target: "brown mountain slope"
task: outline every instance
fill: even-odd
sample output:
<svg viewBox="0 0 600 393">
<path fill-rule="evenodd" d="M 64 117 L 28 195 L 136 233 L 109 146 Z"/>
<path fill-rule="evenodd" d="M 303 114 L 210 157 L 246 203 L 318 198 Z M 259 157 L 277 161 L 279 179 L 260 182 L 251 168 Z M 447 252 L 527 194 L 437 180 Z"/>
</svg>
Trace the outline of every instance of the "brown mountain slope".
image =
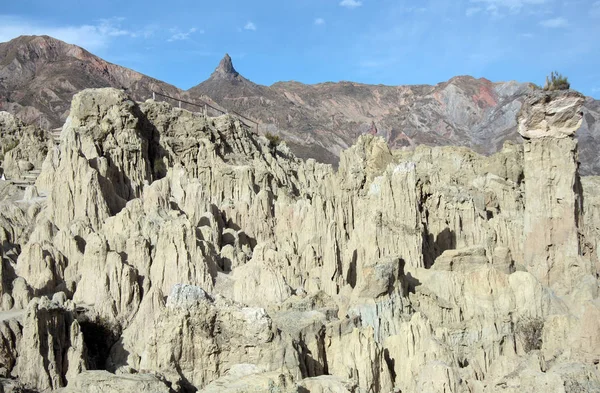
<svg viewBox="0 0 600 393">
<path fill-rule="evenodd" d="M 260 122 L 263 130 L 282 134 L 297 154 L 303 157 L 314 157 L 324 162 L 336 163 L 340 151 L 352 145 L 358 135 L 368 132 L 384 136 L 393 148 L 411 147 L 419 144 L 467 146 L 481 153 L 497 152 L 505 140 L 521 140 L 516 131 L 516 116 L 526 95 L 531 91 L 532 85 L 528 83 L 507 82 L 493 83 L 485 79 L 476 79 L 469 76 L 460 76 L 434 86 L 423 85 L 401 86 L 368 85 L 350 82 L 328 83 L 309 85 L 296 82 L 280 82 L 270 86 L 263 86 L 252 83 L 239 74 L 226 56 L 210 78 L 188 91 L 192 97 L 207 95 L 225 107 L 242 113 Z M 597 101 L 589 98 L 584 109 L 587 114 L 579 137 L 587 140 L 581 149 L 584 173 L 600 173 L 600 162 L 596 154 L 600 141 L 600 113 Z"/>
<path fill-rule="evenodd" d="M 0 109 L 15 114 L 27 123 L 41 122 L 46 129 L 61 126 L 68 115 L 71 99 L 74 94 L 86 88 L 99 87 L 108 87 L 125 88 L 133 98 L 140 100 L 151 97 L 151 90 L 162 91 L 171 95 L 178 95 L 180 90 L 173 86 L 120 66 L 105 61 L 81 48 L 47 36 L 22 36 L 6 43 L 0 43 Z"/>
<path fill-rule="evenodd" d="M 529 84 L 513 82 L 493 83 L 487 80 L 461 76 L 433 86 L 426 85 L 400 86 L 368 85 L 350 82 L 326 83 L 307 85 L 296 82 L 280 82 L 270 86 L 257 85 L 236 72 L 230 57 L 226 55 L 210 78 L 185 93 L 173 86 L 120 66 L 109 63 L 76 46 L 45 36 L 24 36 L 0 45 L 0 108 L 15 114 L 27 123 L 42 122 L 45 128 L 61 126 L 66 118 L 72 95 L 85 88 L 109 86 L 126 89 L 135 100 L 146 100 L 154 90 L 193 101 L 201 99 L 238 112 L 260 123 L 260 132 L 280 133 L 296 154 L 304 158 L 312 158 L 336 165 L 341 150 L 353 144 L 358 135 L 369 132 L 384 136 L 393 148 L 411 147 L 419 144 L 468 146 L 482 153 L 496 152 L 505 140 L 518 140 L 515 118 L 523 100 L 531 88 Z M 597 153 L 600 143 L 600 102 L 588 97 L 584 110 L 584 122 L 578 135 L 581 142 L 580 155 L 584 174 L 600 174 L 600 158 Z"/>
</svg>

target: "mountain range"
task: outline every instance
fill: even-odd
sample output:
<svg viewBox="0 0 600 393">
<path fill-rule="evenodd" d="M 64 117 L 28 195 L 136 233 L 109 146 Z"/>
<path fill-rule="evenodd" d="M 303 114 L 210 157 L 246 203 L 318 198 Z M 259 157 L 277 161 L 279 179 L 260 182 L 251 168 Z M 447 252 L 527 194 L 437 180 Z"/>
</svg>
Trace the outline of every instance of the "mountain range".
<svg viewBox="0 0 600 393">
<path fill-rule="evenodd" d="M 129 69 L 108 62 L 77 46 L 46 36 L 22 36 L 0 45 L 0 110 L 11 112 L 27 123 L 36 123 L 45 128 L 60 127 L 67 118 L 72 95 L 86 88 L 113 87 L 124 89 L 134 100 L 143 101 L 151 97 L 154 91 L 189 102 L 208 103 L 226 111 L 234 111 L 258 123 L 259 132 L 279 134 L 297 156 L 336 165 L 341 151 L 352 145 L 359 135 L 369 133 L 383 136 L 391 147 L 397 149 L 410 148 L 420 144 L 468 146 L 481 154 L 497 152 L 506 140 L 521 141 L 516 129 L 516 117 L 526 97 L 535 87 L 532 83 L 506 82 L 492 82 L 484 78 L 458 76 L 436 85 L 414 85 L 400 86 L 370 85 L 344 81 L 336 83 L 329 82 L 310 85 L 294 82 L 279 82 L 269 86 L 256 84 L 242 76 L 235 68 L 230 57 L 226 55 L 209 78 L 187 91 Z M 600 174 L 600 158 L 597 153 L 600 145 L 600 101 L 587 97 L 584 107 L 584 120 L 578 135 L 580 146 L 581 174 Z"/>
</svg>

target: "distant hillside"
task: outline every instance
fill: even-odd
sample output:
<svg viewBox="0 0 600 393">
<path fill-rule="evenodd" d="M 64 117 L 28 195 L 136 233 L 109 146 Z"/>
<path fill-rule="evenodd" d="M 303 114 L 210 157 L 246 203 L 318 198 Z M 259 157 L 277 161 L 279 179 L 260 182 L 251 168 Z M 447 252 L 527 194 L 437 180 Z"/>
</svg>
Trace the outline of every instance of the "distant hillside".
<svg viewBox="0 0 600 393">
<path fill-rule="evenodd" d="M 383 136 L 393 148 L 409 148 L 418 144 L 467 146 L 483 154 L 497 151 L 506 140 L 521 140 L 516 131 L 516 115 L 531 88 L 529 83 L 505 82 L 496 83 L 467 76 L 460 76 L 434 86 L 426 85 L 401 86 L 368 85 L 351 82 L 327 83 L 308 85 L 296 82 L 280 82 L 270 86 L 258 85 L 243 77 L 234 67 L 227 54 L 209 78 L 186 92 L 173 86 L 120 66 L 109 63 L 76 46 L 45 36 L 24 36 L 0 45 L 0 108 L 15 114 L 27 123 L 42 121 L 49 127 L 59 127 L 66 118 L 72 95 L 85 88 L 109 86 L 126 89 L 135 100 L 146 100 L 154 90 L 193 101 L 203 99 L 240 113 L 260 123 L 260 132 L 279 133 L 298 156 L 336 165 L 340 151 L 352 145 L 360 133 L 371 133 Z M 600 102 L 589 97 L 584 108 L 584 122 L 578 136 L 581 142 L 580 155 L 583 174 L 600 174 Z"/>
<path fill-rule="evenodd" d="M 233 66 L 230 57 L 226 56 L 209 79 L 188 90 L 191 96 L 208 95 L 223 106 L 235 110 L 266 124 L 263 128 L 282 134 L 299 156 L 315 157 L 324 162 L 335 163 L 341 150 L 350 146 L 360 134 L 368 132 L 384 136 L 393 148 L 404 148 L 421 144 L 466 146 L 485 154 L 497 151 L 506 140 L 520 141 L 516 128 L 516 116 L 526 95 L 532 90 L 531 84 L 512 82 L 493 83 L 485 79 L 478 79 L 468 76 L 460 76 L 434 86 L 425 85 L 401 86 L 368 85 L 350 82 L 328 83 L 309 85 L 296 82 L 280 82 L 268 87 L 255 84 L 238 73 Z M 580 149 L 584 173 L 600 173 L 600 163 L 597 154 L 600 138 L 600 103 L 590 97 L 585 106 L 586 115 L 579 137 L 586 142 Z"/>
<path fill-rule="evenodd" d="M 47 36 L 21 36 L 9 42 L 0 44 L 0 109 L 15 114 L 27 123 L 39 122 L 41 117 L 43 125 L 47 128 L 62 126 L 68 114 L 72 96 L 85 88 L 102 87 L 125 88 L 133 98 L 143 100 L 151 96 L 151 90 L 163 91 L 171 95 L 179 94 L 180 90 L 173 86 L 120 66 L 109 63 L 79 47 Z"/>
</svg>

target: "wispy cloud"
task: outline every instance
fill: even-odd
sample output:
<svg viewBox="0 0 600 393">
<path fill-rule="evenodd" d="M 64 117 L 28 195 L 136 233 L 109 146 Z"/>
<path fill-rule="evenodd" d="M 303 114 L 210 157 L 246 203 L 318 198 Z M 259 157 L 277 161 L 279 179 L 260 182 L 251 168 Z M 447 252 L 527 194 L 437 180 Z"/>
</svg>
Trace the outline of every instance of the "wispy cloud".
<svg viewBox="0 0 600 393">
<path fill-rule="evenodd" d="M 428 8 L 424 7 L 420 7 L 410 6 L 412 7 L 408 7 L 404 8 L 404 11 L 407 12 L 411 12 L 418 13 L 427 12 L 428 10 Z"/>
<path fill-rule="evenodd" d="M 600 1 L 595 1 L 591 6 L 589 14 L 594 17 L 600 17 Z"/>
<path fill-rule="evenodd" d="M 471 3 L 485 5 L 485 11 L 490 14 L 496 16 L 500 16 L 507 11 L 514 13 L 518 13 L 527 6 L 544 5 L 552 0 L 470 0 Z M 466 16 L 471 16 L 475 13 L 483 10 L 484 9 L 478 6 L 467 9 Z"/>
<path fill-rule="evenodd" d="M 248 21 L 244 27 L 245 30 L 256 31 L 257 29 L 257 27 L 253 22 L 249 21 L 249 23 Z"/>
<path fill-rule="evenodd" d="M 485 3 L 494 5 L 498 7 L 513 8 L 521 8 L 528 5 L 538 5 L 545 4 L 549 2 L 549 0 L 471 0 L 471 2 L 476 3 Z"/>
<path fill-rule="evenodd" d="M 323 25 L 325 24 L 325 20 L 322 18 L 317 18 L 314 20 L 314 24 L 317 25 Z"/>
<path fill-rule="evenodd" d="M 541 21 L 540 24 L 541 26 L 549 28 L 561 28 L 566 27 L 569 25 L 567 19 L 566 19 L 562 17 L 556 17 L 558 18 L 554 18 Z"/>
<path fill-rule="evenodd" d="M 204 32 L 203 30 L 199 30 L 195 27 L 191 27 L 187 32 L 181 32 L 178 28 L 174 28 L 170 30 L 172 34 L 172 35 L 167 41 L 169 42 L 185 40 L 188 40 L 193 33 L 198 33 L 203 34 Z"/>
<path fill-rule="evenodd" d="M 469 9 L 468 7 L 465 13 L 467 17 L 470 17 L 482 11 L 482 8 L 480 7 L 470 7 Z"/>
<path fill-rule="evenodd" d="M 349 8 L 351 9 L 359 7 L 362 5 L 362 2 L 358 0 L 342 0 L 339 4 L 340 6 Z"/>
<path fill-rule="evenodd" d="M 16 16 L 0 15 L 0 42 L 8 41 L 21 35 L 48 35 L 72 44 L 78 45 L 90 50 L 96 50 L 106 47 L 113 40 L 117 38 L 129 37 L 133 38 L 140 37 L 147 37 L 153 34 L 152 30 L 147 30 L 134 31 L 123 27 L 124 18 L 114 18 L 98 20 L 95 24 L 71 25 L 58 26 L 45 23 Z"/>
</svg>

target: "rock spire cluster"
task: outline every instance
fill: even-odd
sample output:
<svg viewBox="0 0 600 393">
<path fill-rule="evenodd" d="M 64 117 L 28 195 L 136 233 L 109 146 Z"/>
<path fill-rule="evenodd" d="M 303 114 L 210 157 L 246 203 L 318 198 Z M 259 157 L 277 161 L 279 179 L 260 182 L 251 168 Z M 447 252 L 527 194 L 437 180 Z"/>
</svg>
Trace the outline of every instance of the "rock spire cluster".
<svg viewBox="0 0 600 393">
<path fill-rule="evenodd" d="M 600 222 L 600 179 L 578 176 L 577 146 L 572 134 L 581 122 L 582 97 L 574 93 L 538 93 L 527 100 L 518 120 L 525 144 L 506 143 L 501 151 L 487 158 L 464 148 L 418 147 L 413 151 L 392 151 L 381 137 L 364 135 L 341 155 L 339 168 L 295 158 L 285 143 L 274 146 L 229 115 L 211 118 L 150 100 L 137 104 L 122 91 L 109 88 L 83 91 L 75 96 L 58 145 L 49 148 L 30 198 L 0 181 L 0 234 L 2 262 L 0 273 L 0 391 L 17 392 L 184 392 L 374 393 L 401 392 L 589 392 L 600 390 L 600 309 L 597 254 Z M 226 58 L 216 72 L 236 73 Z M 3 134 L 18 127 L 1 124 Z"/>
</svg>

